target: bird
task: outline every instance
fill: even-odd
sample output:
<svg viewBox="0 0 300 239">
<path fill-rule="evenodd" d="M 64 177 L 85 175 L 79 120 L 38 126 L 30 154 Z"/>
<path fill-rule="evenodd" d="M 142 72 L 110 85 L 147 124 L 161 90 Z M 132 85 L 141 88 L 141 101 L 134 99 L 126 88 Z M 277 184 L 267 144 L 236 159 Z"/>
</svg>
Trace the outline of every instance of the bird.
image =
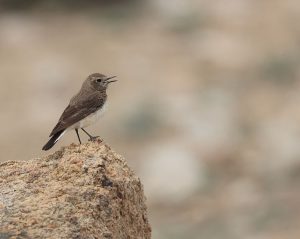
<svg viewBox="0 0 300 239">
<path fill-rule="evenodd" d="M 108 77 L 102 74 L 98 73 L 94 73 L 89 75 L 83 83 L 81 89 L 76 95 L 72 97 L 67 107 L 63 112 L 56 125 L 51 132 L 49 141 L 43 146 L 42 150 L 46 151 L 52 148 L 65 133 L 74 129 L 81 145 L 81 141 L 79 133 L 79 128 L 86 134 L 87 134 L 92 141 L 98 138 L 98 136 L 93 136 L 86 131 L 85 128 L 96 122 L 103 114 L 106 108 L 107 96 L 107 89 L 110 83 L 118 81 L 116 80 L 111 80 L 117 76 L 112 76 Z"/>
</svg>

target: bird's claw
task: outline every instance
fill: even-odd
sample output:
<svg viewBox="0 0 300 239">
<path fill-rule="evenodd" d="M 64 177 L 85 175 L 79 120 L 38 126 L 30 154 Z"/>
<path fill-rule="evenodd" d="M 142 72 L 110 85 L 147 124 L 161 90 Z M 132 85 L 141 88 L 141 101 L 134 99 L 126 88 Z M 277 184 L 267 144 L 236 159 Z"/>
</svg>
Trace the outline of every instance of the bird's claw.
<svg viewBox="0 0 300 239">
<path fill-rule="evenodd" d="M 89 141 L 95 141 L 101 136 L 92 136 L 94 137 L 90 137 Z"/>
</svg>

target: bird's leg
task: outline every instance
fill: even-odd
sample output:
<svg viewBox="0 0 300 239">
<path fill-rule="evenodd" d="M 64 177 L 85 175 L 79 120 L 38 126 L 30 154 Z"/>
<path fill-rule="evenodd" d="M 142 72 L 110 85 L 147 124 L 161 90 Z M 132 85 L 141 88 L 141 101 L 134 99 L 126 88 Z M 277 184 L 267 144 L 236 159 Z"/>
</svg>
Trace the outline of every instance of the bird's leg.
<svg viewBox="0 0 300 239">
<path fill-rule="evenodd" d="M 75 129 L 78 139 L 81 145 L 81 140 L 79 134 L 78 129 Z"/>
<path fill-rule="evenodd" d="M 93 141 L 95 140 L 100 137 L 98 136 L 93 136 L 88 133 L 84 128 L 81 128 L 82 130 L 83 131 L 91 138 L 88 140 Z"/>
</svg>

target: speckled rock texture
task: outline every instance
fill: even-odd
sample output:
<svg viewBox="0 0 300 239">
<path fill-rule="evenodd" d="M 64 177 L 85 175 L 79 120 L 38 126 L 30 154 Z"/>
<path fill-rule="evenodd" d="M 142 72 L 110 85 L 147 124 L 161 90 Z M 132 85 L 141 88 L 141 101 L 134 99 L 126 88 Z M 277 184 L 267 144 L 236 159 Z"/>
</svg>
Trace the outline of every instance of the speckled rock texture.
<svg viewBox="0 0 300 239">
<path fill-rule="evenodd" d="M 0 239 L 13 238 L 43 238 L 90 239 L 94 238 L 105 239 L 146 239 L 151 238 L 151 229 L 147 217 L 146 207 L 142 184 L 139 179 L 127 165 L 125 160 L 108 146 L 100 141 L 79 145 L 72 144 L 46 157 L 27 161 L 11 161 L 0 164 Z"/>
</svg>

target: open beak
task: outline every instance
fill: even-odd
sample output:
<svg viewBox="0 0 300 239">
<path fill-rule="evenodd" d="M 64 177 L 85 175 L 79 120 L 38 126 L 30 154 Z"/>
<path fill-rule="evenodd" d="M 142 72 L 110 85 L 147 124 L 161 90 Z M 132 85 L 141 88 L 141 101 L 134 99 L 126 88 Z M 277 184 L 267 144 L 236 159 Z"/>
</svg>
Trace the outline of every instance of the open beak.
<svg viewBox="0 0 300 239">
<path fill-rule="evenodd" d="M 112 77 L 108 77 L 107 76 L 106 81 L 108 84 L 114 82 L 118 81 L 116 80 L 109 80 L 114 78 L 117 76 L 110 76 Z"/>
</svg>

